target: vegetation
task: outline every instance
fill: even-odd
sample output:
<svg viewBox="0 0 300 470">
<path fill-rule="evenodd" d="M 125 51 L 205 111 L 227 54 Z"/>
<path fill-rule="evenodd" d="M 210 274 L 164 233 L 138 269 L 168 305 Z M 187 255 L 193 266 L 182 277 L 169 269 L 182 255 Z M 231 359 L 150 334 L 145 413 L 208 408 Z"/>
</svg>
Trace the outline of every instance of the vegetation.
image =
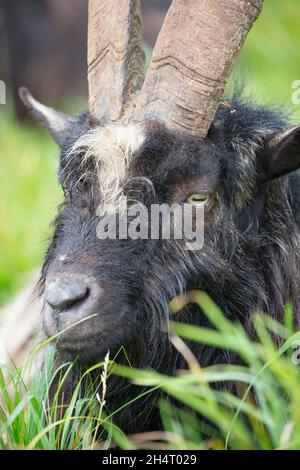
<svg viewBox="0 0 300 470">
<path fill-rule="evenodd" d="M 0 152 L 1 156 L 0 171 L 0 185 L 1 189 L 0 210 L 0 303 L 6 301 L 26 280 L 26 276 L 36 267 L 40 265 L 43 253 L 46 247 L 44 241 L 48 233 L 48 226 L 55 211 L 59 198 L 59 192 L 55 177 L 57 161 L 55 145 L 46 134 L 39 129 L 22 126 L 14 120 L 12 113 L 8 112 L 0 122 Z M 0 107 L 0 113 L 5 112 Z"/>
<path fill-rule="evenodd" d="M 75 449 L 106 448 L 114 444 L 124 449 L 143 447 L 177 449 L 300 449 L 300 372 L 296 363 L 297 353 L 293 348 L 300 339 L 300 334 L 294 331 L 292 311 L 287 307 L 285 325 L 280 325 L 263 314 L 253 316 L 258 342 L 253 342 L 239 324 L 229 322 L 212 302 L 202 294 L 195 298 L 215 326 L 214 331 L 173 322 L 173 342 L 187 360 L 187 371 L 178 371 L 177 377 L 165 377 L 153 371 L 140 371 L 127 367 L 122 367 L 109 360 L 95 366 L 103 369 L 103 386 L 111 373 L 125 375 L 141 385 L 149 387 L 149 392 L 158 387 L 183 404 L 186 408 L 171 406 L 169 401 L 163 399 L 159 405 L 165 433 L 148 436 L 125 436 L 113 423 L 114 416 L 106 415 L 104 394 L 97 395 L 97 384 L 91 382 L 81 396 L 76 389 L 71 403 L 63 415 L 56 398 L 51 407 L 46 396 L 52 379 L 59 374 L 61 385 L 74 365 L 66 364 L 56 371 L 53 352 L 49 352 L 43 371 L 36 374 L 32 384 L 27 387 L 23 383 L 26 371 L 0 366 L 0 448 Z M 44 131 L 31 125 L 17 122 L 10 103 L 0 106 L 0 305 L 12 298 L 34 270 L 40 266 L 49 231 L 48 227 L 62 196 L 56 181 L 57 148 Z M 235 80 L 246 83 L 244 92 L 260 102 L 279 105 L 292 112 L 295 119 L 300 119 L 300 107 L 292 104 L 292 83 L 300 78 L 300 66 L 298 50 L 300 3 L 293 0 L 265 0 L 264 11 L 251 32 L 236 66 L 229 89 Z M 203 369 L 184 345 L 185 338 L 234 351 L 240 357 L 242 365 L 214 365 Z M 215 385 L 236 381 L 239 398 L 223 388 L 217 389 Z M 272 331 L 282 338 L 282 347 L 278 349 L 272 339 Z M 197 413 L 206 418 L 200 420 Z"/>
<path fill-rule="evenodd" d="M 55 370 L 53 349 L 48 353 L 44 369 L 35 375 L 33 382 L 27 389 L 22 378 L 27 370 L 12 370 L 2 367 L 0 371 L 0 449 L 105 449 L 116 446 L 123 449 L 151 448 L 164 449 L 261 449 L 300 449 L 300 370 L 297 364 L 300 360 L 300 332 L 294 332 L 292 311 L 290 307 L 286 308 L 285 324 L 281 325 L 263 314 L 254 315 L 253 320 L 258 339 L 255 343 L 238 323 L 228 321 L 213 302 L 204 293 L 195 293 L 194 299 L 201 307 L 213 325 L 214 329 L 201 328 L 177 322 L 172 323 L 173 343 L 186 359 L 187 369 L 178 372 L 175 377 L 164 376 L 152 370 L 139 371 L 127 366 L 119 366 L 107 356 L 103 362 L 94 366 L 85 374 L 90 378 L 80 394 L 78 386 L 64 414 L 56 396 L 51 407 L 48 401 L 48 389 L 54 377 L 59 375 L 59 391 L 74 364 L 66 364 Z M 122 375 L 147 388 L 143 393 L 151 393 L 159 387 L 169 396 L 179 401 L 184 407 L 174 406 L 165 398 L 160 401 L 159 406 L 163 424 L 164 432 L 126 436 L 113 423 L 115 415 L 109 415 L 105 407 L 106 393 L 106 383 L 111 373 Z M 185 344 L 183 339 L 188 339 L 235 352 L 241 365 L 212 365 L 206 368 L 202 368 Z M 94 368 L 102 368 L 101 384 L 94 384 L 90 374 Z M 278 349 L 271 338 L 274 332 L 282 339 L 282 346 Z M 226 383 L 234 381 L 238 395 L 226 390 Z M 176 301 L 171 304 L 171 309 L 176 315 Z"/>
</svg>

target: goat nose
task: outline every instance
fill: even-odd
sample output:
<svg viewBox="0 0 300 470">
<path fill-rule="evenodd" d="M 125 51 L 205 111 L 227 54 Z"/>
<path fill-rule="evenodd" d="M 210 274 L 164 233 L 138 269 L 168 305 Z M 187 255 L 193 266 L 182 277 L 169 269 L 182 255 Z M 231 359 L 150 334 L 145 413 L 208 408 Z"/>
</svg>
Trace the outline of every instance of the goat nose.
<svg viewBox="0 0 300 470">
<path fill-rule="evenodd" d="M 86 297 L 88 294 L 89 289 L 86 281 L 81 278 L 72 276 L 71 278 L 61 278 L 57 277 L 48 281 L 44 293 L 44 297 L 46 301 L 53 309 L 61 311 L 70 307 L 77 301 Z"/>
</svg>

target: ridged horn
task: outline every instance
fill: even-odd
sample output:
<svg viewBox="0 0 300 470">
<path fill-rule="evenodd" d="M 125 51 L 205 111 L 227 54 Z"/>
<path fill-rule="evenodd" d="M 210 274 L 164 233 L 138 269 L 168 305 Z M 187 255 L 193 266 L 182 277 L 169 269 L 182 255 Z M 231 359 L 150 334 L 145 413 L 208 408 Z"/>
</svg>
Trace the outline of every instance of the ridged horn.
<svg viewBox="0 0 300 470">
<path fill-rule="evenodd" d="M 138 121 L 148 119 L 161 120 L 166 126 L 176 130 L 183 131 L 200 138 L 206 136 L 233 66 L 248 33 L 261 11 L 263 0 L 174 0 L 169 10 L 153 51 L 153 57 L 134 111 L 134 119 Z"/>
<path fill-rule="evenodd" d="M 90 111 L 92 115 L 105 122 L 116 122 L 122 118 L 131 100 L 140 89 L 144 79 L 144 55 L 142 31 L 142 22 L 140 0 L 89 0 L 88 54 L 88 74 Z"/>
</svg>

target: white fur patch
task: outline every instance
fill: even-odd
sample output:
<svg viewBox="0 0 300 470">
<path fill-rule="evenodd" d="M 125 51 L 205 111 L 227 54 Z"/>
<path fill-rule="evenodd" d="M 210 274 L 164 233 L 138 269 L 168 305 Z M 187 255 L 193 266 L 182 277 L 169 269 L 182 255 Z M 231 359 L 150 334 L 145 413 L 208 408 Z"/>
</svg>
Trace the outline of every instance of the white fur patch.
<svg viewBox="0 0 300 470">
<path fill-rule="evenodd" d="M 130 124 L 126 126 L 110 125 L 103 127 L 98 127 L 88 132 L 79 139 L 71 149 L 70 154 L 81 152 L 85 152 L 84 161 L 90 158 L 95 158 L 97 163 L 97 169 L 100 187 L 103 199 L 103 210 L 110 213 L 113 207 L 120 209 L 123 205 L 125 198 L 123 194 L 123 185 L 126 175 L 126 169 L 131 157 L 142 145 L 145 139 L 145 134 L 142 126 Z"/>
</svg>

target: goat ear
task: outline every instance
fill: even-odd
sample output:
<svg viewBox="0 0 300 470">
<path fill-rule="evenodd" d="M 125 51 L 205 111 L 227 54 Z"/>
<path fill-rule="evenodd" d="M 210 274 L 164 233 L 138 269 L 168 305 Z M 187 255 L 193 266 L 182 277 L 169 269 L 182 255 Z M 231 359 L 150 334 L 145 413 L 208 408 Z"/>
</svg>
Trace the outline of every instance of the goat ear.
<svg viewBox="0 0 300 470">
<path fill-rule="evenodd" d="M 77 119 L 66 115 L 42 104 L 35 99 L 31 94 L 27 88 L 23 87 L 19 89 L 19 94 L 21 99 L 25 105 L 32 113 L 42 124 L 46 128 L 57 143 L 61 147 L 63 147 L 66 140 L 70 131 L 74 126 L 77 122 Z"/>
<path fill-rule="evenodd" d="M 300 124 L 290 129 L 271 135 L 260 159 L 260 162 L 262 166 L 263 173 L 262 178 L 262 182 L 277 178 L 294 171 L 300 168 Z"/>
</svg>

